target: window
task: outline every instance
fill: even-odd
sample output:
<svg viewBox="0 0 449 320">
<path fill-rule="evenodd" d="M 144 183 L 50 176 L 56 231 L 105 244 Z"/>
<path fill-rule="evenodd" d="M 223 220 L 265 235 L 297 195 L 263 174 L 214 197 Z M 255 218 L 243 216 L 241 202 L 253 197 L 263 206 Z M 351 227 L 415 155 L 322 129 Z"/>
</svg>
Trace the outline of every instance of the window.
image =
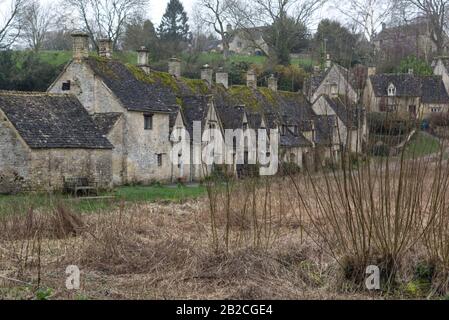
<svg viewBox="0 0 449 320">
<path fill-rule="evenodd" d="M 159 167 L 162 167 L 163 163 L 163 155 L 161 154 L 157 154 L 157 162 Z"/>
<path fill-rule="evenodd" d="M 144 129 L 147 130 L 152 130 L 153 128 L 153 115 L 144 115 Z"/>
<path fill-rule="evenodd" d="M 214 123 L 209 123 L 209 129 L 212 130 L 216 129 L 216 124 Z"/>
<path fill-rule="evenodd" d="M 331 84 L 330 94 L 333 95 L 337 95 L 338 93 L 338 85 L 336 84 Z"/>
<path fill-rule="evenodd" d="M 238 48 L 242 48 L 243 45 L 242 42 L 238 42 L 237 45 Z"/>
<path fill-rule="evenodd" d="M 396 88 L 391 82 L 388 88 L 388 96 L 396 96 Z"/>
<path fill-rule="evenodd" d="M 283 125 L 282 124 L 281 129 L 280 131 L 282 136 L 286 135 L 286 127 L 287 126 Z"/>
<path fill-rule="evenodd" d="M 71 89 L 71 81 L 69 80 L 70 81 L 63 82 L 62 85 L 62 91 L 70 91 Z"/>
<path fill-rule="evenodd" d="M 390 112 L 397 112 L 398 110 L 398 106 L 394 104 L 390 105 L 387 105 L 387 111 Z"/>
<path fill-rule="evenodd" d="M 248 123 L 243 123 L 243 129 L 244 131 L 248 130 Z"/>
<path fill-rule="evenodd" d="M 441 112 L 441 107 L 432 107 L 431 110 L 432 113 L 437 113 Z"/>
</svg>

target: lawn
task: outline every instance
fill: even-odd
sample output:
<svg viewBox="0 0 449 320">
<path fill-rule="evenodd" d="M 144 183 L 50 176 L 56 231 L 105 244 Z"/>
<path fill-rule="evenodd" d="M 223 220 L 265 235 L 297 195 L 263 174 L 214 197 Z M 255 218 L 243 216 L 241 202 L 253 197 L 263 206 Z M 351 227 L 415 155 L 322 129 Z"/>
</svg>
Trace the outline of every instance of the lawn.
<svg viewBox="0 0 449 320">
<path fill-rule="evenodd" d="M 424 132 L 419 132 L 414 136 L 409 144 L 406 148 L 405 153 L 406 157 L 411 158 L 421 157 L 438 153 L 440 150 L 440 143 L 438 139 Z"/>
<path fill-rule="evenodd" d="M 26 213 L 31 208 L 37 209 L 44 208 L 53 208 L 61 204 L 77 212 L 94 212 L 108 209 L 121 203 L 126 204 L 144 202 L 155 202 L 159 201 L 168 202 L 181 202 L 188 199 L 194 199 L 205 195 L 206 191 L 204 186 L 131 186 L 118 188 L 113 192 L 101 194 L 107 198 L 103 199 L 93 199 L 73 198 L 65 195 L 57 194 L 28 194 L 8 196 L 0 195 L 0 214 L 9 214 Z"/>
</svg>

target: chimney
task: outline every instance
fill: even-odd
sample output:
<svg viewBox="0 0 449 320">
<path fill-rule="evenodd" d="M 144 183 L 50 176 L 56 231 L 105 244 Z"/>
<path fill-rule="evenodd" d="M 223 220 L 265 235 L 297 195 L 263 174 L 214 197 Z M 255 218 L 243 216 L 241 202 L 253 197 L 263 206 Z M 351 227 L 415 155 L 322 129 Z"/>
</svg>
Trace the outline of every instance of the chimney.
<svg viewBox="0 0 449 320">
<path fill-rule="evenodd" d="M 227 90 L 229 87 L 229 77 L 228 73 L 224 72 L 224 70 L 223 68 L 219 68 L 219 70 L 216 74 L 216 83 L 218 84 L 222 84 Z"/>
<path fill-rule="evenodd" d="M 177 78 L 180 78 L 181 76 L 181 61 L 178 59 L 174 57 L 169 60 L 169 74 Z"/>
<path fill-rule="evenodd" d="M 203 66 L 201 70 L 201 79 L 207 82 L 207 84 L 210 88 L 212 85 L 213 73 L 213 69 L 207 64 Z"/>
<path fill-rule="evenodd" d="M 384 21 L 382 24 L 382 30 L 385 30 L 387 27 L 386 23 Z"/>
<path fill-rule="evenodd" d="M 145 73 L 150 74 L 149 57 L 149 50 L 143 46 L 138 50 L 137 51 L 137 66 L 141 68 Z"/>
<path fill-rule="evenodd" d="M 88 57 L 89 53 L 89 37 L 86 33 L 82 32 L 75 32 L 71 34 L 73 43 L 73 59 L 80 61 L 83 59 Z"/>
<path fill-rule="evenodd" d="M 414 75 L 414 69 L 410 68 L 409 70 L 408 68 L 408 74 L 410 75 Z"/>
<path fill-rule="evenodd" d="M 250 88 L 257 89 L 257 77 L 256 72 L 252 69 L 247 72 L 247 86 Z"/>
<path fill-rule="evenodd" d="M 112 58 L 112 51 L 113 53 L 112 45 L 112 41 L 109 39 L 99 39 L 99 56 L 103 58 L 110 59 Z"/>
<path fill-rule="evenodd" d="M 227 24 L 226 29 L 227 32 L 229 33 L 233 31 L 233 28 L 231 24 Z"/>
<path fill-rule="evenodd" d="M 276 92 L 278 91 L 278 81 L 276 77 L 275 77 L 273 73 L 268 80 L 268 88 L 273 91 Z"/>
<path fill-rule="evenodd" d="M 319 65 L 315 65 L 313 68 L 314 75 L 315 74 L 319 74 L 321 71 L 321 69 Z"/>
<path fill-rule="evenodd" d="M 327 54 L 326 57 L 326 70 L 330 69 L 332 65 L 332 63 L 330 54 Z"/>
<path fill-rule="evenodd" d="M 368 67 L 368 72 L 367 70 L 368 76 L 368 77 L 376 75 L 377 71 L 376 67 L 372 66 Z"/>
</svg>

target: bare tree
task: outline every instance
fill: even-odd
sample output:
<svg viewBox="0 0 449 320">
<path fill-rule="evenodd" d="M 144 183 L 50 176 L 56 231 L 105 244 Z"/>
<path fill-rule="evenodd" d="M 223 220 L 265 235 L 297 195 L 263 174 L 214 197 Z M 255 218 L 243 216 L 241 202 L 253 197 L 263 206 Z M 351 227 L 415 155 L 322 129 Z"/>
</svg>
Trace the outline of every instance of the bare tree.
<svg viewBox="0 0 449 320">
<path fill-rule="evenodd" d="M 115 48 L 124 32 L 126 25 L 133 16 L 144 11 L 149 2 L 148 0 L 67 0 L 68 6 L 76 12 L 82 22 L 82 26 L 89 34 L 96 48 L 98 48 L 97 39 L 105 37 L 111 39 Z"/>
<path fill-rule="evenodd" d="M 42 48 L 45 39 L 49 31 L 54 27 L 59 26 L 64 18 L 63 14 L 57 12 L 56 6 L 50 5 L 43 5 L 37 0 L 33 0 L 24 8 L 23 21 L 23 31 L 21 36 L 28 44 L 30 48 L 37 52 Z"/>
<path fill-rule="evenodd" d="M 315 14 L 318 9 L 322 8 L 327 1 L 322 0 L 233 0 L 231 6 L 235 24 L 239 29 L 245 33 L 245 37 L 252 42 L 255 47 L 267 55 L 273 57 L 273 54 L 279 58 L 279 54 L 285 56 L 291 48 L 290 46 L 294 43 L 303 31 L 305 26 L 309 25 Z M 258 29 L 264 35 L 264 39 L 269 48 L 268 52 L 261 43 L 259 39 L 261 33 L 253 31 Z M 261 29 L 260 27 L 266 27 Z"/>
<path fill-rule="evenodd" d="M 427 22 L 429 26 L 431 38 L 435 45 L 437 49 L 437 54 L 442 54 L 444 50 L 444 46 L 447 39 L 445 31 L 448 25 L 448 20 L 449 0 L 397 0 L 404 5 L 409 7 L 416 15 L 426 18 Z"/>
<path fill-rule="evenodd" d="M 211 28 L 219 35 L 222 42 L 223 53 L 225 60 L 229 54 L 229 43 L 231 35 L 229 33 L 228 26 L 231 22 L 230 15 L 230 6 L 232 5 L 232 1 L 228 0 L 198 0 L 195 7 L 196 7 L 197 17 L 199 21 Z"/>
<path fill-rule="evenodd" d="M 20 34 L 21 30 L 21 20 L 24 8 L 28 0 L 0 0 L 0 49 L 4 49 L 8 48 L 16 41 Z"/>
<path fill-rule="evenodd" d="M 377 32 L 385 22 L 389 19 L 395 4 L 392 0 L 348 0 L 346 6 L 342 2 L 337 0 L 336 6 L 337 10 L 349 19 L 353 24 L 357 26 L 359 30 L 365 34 L 366 38 L 370 41 L 376 36 Z"/>
</svg>

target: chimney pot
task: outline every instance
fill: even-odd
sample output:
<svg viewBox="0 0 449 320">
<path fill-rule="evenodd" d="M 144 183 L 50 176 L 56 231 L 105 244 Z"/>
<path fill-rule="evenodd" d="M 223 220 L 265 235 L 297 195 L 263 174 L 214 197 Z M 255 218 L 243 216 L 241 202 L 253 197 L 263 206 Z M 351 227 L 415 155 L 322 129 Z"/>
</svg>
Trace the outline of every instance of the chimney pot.
<svg viewBox="0 0 449 320">
<path fill-rule="evenodd" d="M 169 74 L 177 78 L 180 78 L 181 76 L 181 61 L 178 59 L 174 57 L 169 60 Z"/>
<path fill-rule="evenodd" d="M 332 64 L 332 62 L 330 54 L 327 54 L 326 59 L 326 70 L 331 68 Z"/>
<path fill-rule="evenodd" d="M 112 40 L 110 39 L 105 39 L 99 39 L 99 56 L 103 58 L 110 59 L 112 58 L 112 51 L 113 53 L 112 44 Z"/>
<path fill-rule="evenodd" d="M 377 71 L 376 67 L 372 66 L 373 67 L 368 67 L 368 77 L 375 75 L 376 75 Z"/>
<path fill-rule="evenodd" d="M 73 58 L 78 61 L 80 61 L 83 59 L 88 57 L 89 53 L 89 37 L 86 33 L 78 31 L 79 32 L 74 32 L 71 34 L 73 43 Z"/>
<path fill-rule="evenodd" d="M 229 87 L 229 77 L 228 73 L 224 72 L 224 70 L 223 68 L 219 68 L 218 72 L 216 74 L 216 83 L 218 84 L 222 84 L 227 90 Z"/>
<path fill-rule="evenodd" d="M 409 70 L 408 68 L 408 74 L 413 75 L 414 75 L 414 69 L 410 68 Z"/>
</svg>

